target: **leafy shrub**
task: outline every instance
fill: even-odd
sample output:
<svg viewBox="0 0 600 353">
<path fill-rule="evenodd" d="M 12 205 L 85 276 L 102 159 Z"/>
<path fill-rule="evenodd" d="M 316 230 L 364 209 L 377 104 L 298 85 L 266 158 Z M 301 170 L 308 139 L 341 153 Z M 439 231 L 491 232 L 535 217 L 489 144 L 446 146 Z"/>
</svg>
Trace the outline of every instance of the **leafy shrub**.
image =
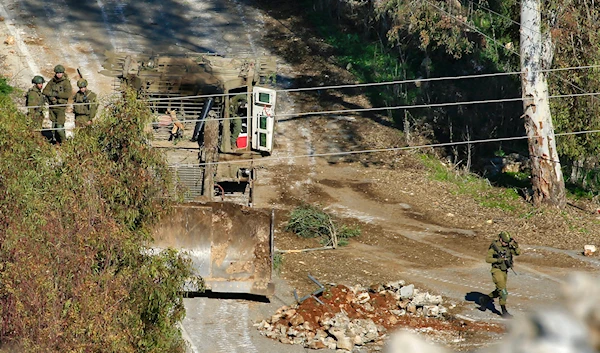
<svg viewBox="0 0 600 353">
<path fill-rule="evenodd" d="M 336 221 L 328 214 L 316 207 L 311 205 L 304 204 L 297 207 L 290 213 L 290 217 L 284 230 L 292 232 L 303 238 L 320 238 L 321 244 L 326 245 L 343 246 L 348 244 L 348 238 L 359 236 L 361 232 L 359 227 L 351 227 L 344 225 L 338 225 Z"/>
<path fill-rule="evenodd" d="M 185 343 L 175 324 L 184 317 L 181 288 L 191 273 L 191 264 L 172 250 L 151 257 L 146 250 L 153 227 L 169 210 L 168 191 L 171 183 L 164 157 L 146 143 L 150 137 L 143 131 L 151 116 L 147 108 L 129 91 L 122 99 L 109 106 L 95 125 L 77 132 L 74 138 L 55 149 L 37 132 L 32 131 L 26 120 L 10 100 L 0 98 L 0 255 L 0 345 L 15 347 L 22 352 L 185 352 Z"/>
<path fill-rule="evenodd" d="M 331 233 L 331 219 L 329 215 L 312 205 L 302 205 L 295 208 L 291 213 L 287 224 L 285 228 L 286 231 L 290 231 L 304 238 L 311 238 L 327 236 Z"/>
</svg>

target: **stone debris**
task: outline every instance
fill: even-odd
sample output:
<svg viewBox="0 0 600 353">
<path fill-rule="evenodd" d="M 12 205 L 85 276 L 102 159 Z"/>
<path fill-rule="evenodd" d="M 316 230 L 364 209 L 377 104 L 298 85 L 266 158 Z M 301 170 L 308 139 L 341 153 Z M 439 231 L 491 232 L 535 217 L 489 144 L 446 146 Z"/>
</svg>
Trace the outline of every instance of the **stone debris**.
<svg viewBox="0 0 600 353">
<path fill-rule="evenodd" d="M 13 45 L 15 44 L 15 40 L 14 37 L 9 35 L 9 37 L 8 35 L 4 42 L 5 45 Z"/>
<path fill-rule="evenodd" d="M 596 253 L 597 249 L 595 245 L 585 245 L 584 248 L 584 255 L 587 256 L 592 256 Z"/>
<path fill-rule="evenodd" d="M 570 276 L 562 288 L 562 295 L 559 301 L 551 306 L 546 306 L 534 311 L 519 315 L 510 321 L 507 335 L 499 342 L 488 347 L 473 351 L 473 353 L 553 353 L 557 352 L 566 353 L 589 353 L 600 352 L 600 306 L 597 301 L 600 296 L 600 286 L 596 275 L 582 274 L 577 273 Z M 385 344 L 384 353 L 446 353 L 450 351 L 445 348 L 429 343 L 425 339 L 414 333 L 404 331 L 393 333 Z"/>
<path fill-rule="evenodd" d="M 373 285 L 369 287 L 355 286 L 350 288 L 342 285 L 331 286 L 318 297 L 324 304 L 317 303 L 311 296 L 299 305 L 281 307 L 269 319 L 255 324 L 263 335 L 287 344 L 299 344 L 311 349 L 327 348 L 342 351 L 351 351 L 368 343 L 381 342 L 387 331 L 401 324 L 408 319 L 416 318 L 438 320 L 442 319 L 447 312 L 441 296 L 419 291 L 411 284 L 406 286 L 404 281 L 397 281 L 389 283 Z"/>
</svg>

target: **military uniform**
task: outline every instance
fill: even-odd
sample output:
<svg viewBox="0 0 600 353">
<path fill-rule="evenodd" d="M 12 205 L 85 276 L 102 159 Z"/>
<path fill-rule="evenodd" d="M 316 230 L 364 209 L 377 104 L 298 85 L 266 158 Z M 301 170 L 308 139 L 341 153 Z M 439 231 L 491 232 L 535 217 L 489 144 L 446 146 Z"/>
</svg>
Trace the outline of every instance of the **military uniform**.
<svg viewBox="0 0 600 353">
<path fill-rule="evenodd" d="M 507 282 L 508 270 L 513 266 L 513 256 L 519 256 L 521 251 L 517 242 L 511 238 L 509 232 L 501 232 L 496 240 L 491 243 L 486 256 L 486 262 L 491 264 L 491 273 L 496 289 L 487 296 L 482 297 L 479 304 L 486 305 L 490 301 L 499 297 L 499 303 L 502 309 L 502 316 L 507 317 L 511 317 L 506 308 L 506 304 L 508 295 L 507 286 Z"/>
<path fill-rule="evenodd" d="M 63 73 L 62 77 L 58 78 L 56 74 L 48 83 L 43 90 L 43 94 L 48 98 L 50 105 L 63 104 L 67 104 L 72 94 L 72 87 L 68 77 L 64 69 L 60 64 L 55 67 L 55 73 Z M 49 111 L 50 119 L 53 124 L 53 129 L 59 129 L 57 130 L 53 130 L 53 139 L 56 139 L 56 135 L 60 137 L 60 142 L 66 141 L 66 136 L 64 128 L 66 117 L 66 105 L 56 107 L 50 106 Z"/>
<path fill-rule="evenodd" d="M 30 107 L 31 106 L 35 108 L 28 108 L 28 116 L 33 122 L 36 129 L 41 129 L 44 117 L 43 109 L 42 107 L 45 102 L 44 95 L 36 83 L 26 92 L 26 106 Z"/>
<path fill-rule="evenodd" d="M 231 148 L 234 149 L 236 148 L 236 141 L 239 135 L 242 131 L 242 118 L 245 118 L 247 113 L 247 108 L 245 107 L 247 103 L 247 97 L 244 93 L 244 95 L 237 95 L 231 99 L 230 104 L 230 117 L 232 118 L 230 121 L 230 134 Z"/>
<path fill-rule="evenodd" d="M 98 105 L 97 100 L 97 95 L 89 89 L 84 92 L 78 91 L 73 97 L 73 102 L 74 104 L 73 109 L 75 116 L 75 123 L 77 127 L 82 127 L 88 125 L 88 122 L 91 122 L 94 118 L 97 112 Z M 79 104 L 81 103 L 91 103 L 89 104 Z"/>
</svg>

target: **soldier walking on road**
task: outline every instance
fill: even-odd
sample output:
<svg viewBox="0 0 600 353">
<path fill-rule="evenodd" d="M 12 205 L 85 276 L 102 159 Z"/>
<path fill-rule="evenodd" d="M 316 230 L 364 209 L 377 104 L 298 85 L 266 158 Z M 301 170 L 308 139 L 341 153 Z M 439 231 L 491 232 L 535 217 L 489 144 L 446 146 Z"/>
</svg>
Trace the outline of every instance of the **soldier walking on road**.
<svg viewBox="0 0 600 353">
<path fill-rule="evenodd" d="M 28 109 L 28 116 L 33 122 L 36 129 L 41 129 L 44 117 L 43 108 L 45 101 L 44 96 L 42 93 L 42 88 L 45 81 L 43 76 L 35 75 L 32 80 L 33 86 L 27 91 L 26 96 L 26 106 L 33 107 Z"/>
<path fill-rule="evenodd" d="M 73 109 L 75 116 L 75 123 L 76 127 L 82 127 L 90 125 L 96 114 L 98 106 L 96 93 L 93 92 L 87 89 L 88 81 L 82 78 L 76 82 L 79 89 L 73 97 L 73 102 L 74 104 Z"/>
<path fill-rule="evenodd" d="M 66 106 L 68 99 L 72 94 L 72 87 L 64 68 L 62 65 L 56 65 L 54 69 L 55 75 L 48 83 L 42 92 L 46 97 L 50 105 L 49 111 L 50 119 L 52 122 L 52 128 L 57 130 L 52 130 L 52 138 L 54 142 L 58 141 L 59 143 L 66 141 L 66 136 L 64 128 L 66 117 Z M 55 139 L 57 134 L 60 140 Z M 59 106 L 52 106 L 54 105 L 61 105 Z"/>
<path fill-rule="evenodd" d="M 491 264 L 491 273 L 493 281 L 496 285 L 496 289 L 488 295 L 484 295 L 479 298 L 479 304 L 485 308 L 488 303 L 499 297 L 499 303 L 501 306 L 503 317 L 508 318 L 513 316 L 506 310 L 506 304 L 508 295 L 507 286 L 507 279 L 508 271 L 513 265 L 513 256 L 520 255 L 521 251 L 517 242 L 512 238 L 508 232 L 504 231 L 499 233 L 498 238 L 492 242 L 488 250 L 486 258 L 486 262 Z"/>
</svg>

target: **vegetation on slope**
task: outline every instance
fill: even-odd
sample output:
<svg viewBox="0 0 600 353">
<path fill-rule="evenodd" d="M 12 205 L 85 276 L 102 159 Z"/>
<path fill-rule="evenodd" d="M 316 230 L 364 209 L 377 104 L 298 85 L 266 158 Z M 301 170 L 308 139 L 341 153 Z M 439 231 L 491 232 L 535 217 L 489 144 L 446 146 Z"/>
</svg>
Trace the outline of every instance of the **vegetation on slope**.
<svg viewBox="0 0 600 353">
<path fill-rule="evenodd" d="M 393 0 L 366 2 L 350 0 L 306 0 L 307 16 L 317 29 L 318 34 L 336 49 L 335 60 L 339 65 L 348 69 L 362 82 L 374 82 L 519 71 L 519 36 L 520 6 L 518 1 L 506 0 L 471 2 L 429 0 L 420 2 Z M 522 105 L 519 100 L 501 103 L 477 104 L 432 108 L 393 109 L 388 112 L 399 128 L 410 127 L 440 142 L 462 141 L 525 135 L 522 119 Z M 379 86 L 369 89 L 368 94 L 374 106 L 398 106 L 513 98 L 520 97 L 520 76 L 516 74 L 484 78 L 438 81 Z M 542 13 L 544 31 L 550 31 L 555 48 L 554 66 L 563 68 L 597 64 L 598 37 L 597 10 L 585 3 L 576 7 L 564 0 L 545 4 Z M 557 141 L 564 173 L 573 193 L 590 192 L 597 194 L 600 189 L 600 165 L 597 157 L 600 134 L 560 136 Z M 551 99 L 556 132 L 595 130 L 599 127 L 597 96 Z M 528 155 L 526 140 L 449 147 L 444 154 L 450 156 L 454 164 L 461 162 L 467 169 L 482 173 L 488 160 L 498 151 Z M 579 94 L 598 91 L 597 69 L 580 69 L 548 73 L 551 95 Z"/>
<path fill-rule="evenodd" d="M 190 276 L 190 264 L 173 251 L 166 251 L 154 256 L 149 256 L 145 246 L 151 241 L 151 228 L 169 209 L 170 174 L 163 157 L 147 143 L 149 136 L 143 129 L 151 117 L 147 108 L 128 92 L 122 99 L 108 107 L 96 125 L 76 132 L 75 137 L 57 148 L 47 143 L 19 111 L 6 93 L 0 97 L 0 224 L 0 342 L 2 348 L 32 352 L 184 352 L 184 342 L 175 324 L 184 316 L 181 290 L 184 280 Z"/>
</svg>

